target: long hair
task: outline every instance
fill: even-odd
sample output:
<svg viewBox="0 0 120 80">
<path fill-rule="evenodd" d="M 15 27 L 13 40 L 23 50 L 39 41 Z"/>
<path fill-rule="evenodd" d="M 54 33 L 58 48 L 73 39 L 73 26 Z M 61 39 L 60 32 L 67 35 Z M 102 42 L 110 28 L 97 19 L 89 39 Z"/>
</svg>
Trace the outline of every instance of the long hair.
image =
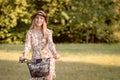
<svg viewBox="0 0 120 80">
<path fill-rule="evenodd" d="M 47 25 L 45 26 L 42 25 L 43 38 L 46 39 L 47 37 Z M 32 23 L 30 29 L 34 29 L 35 25 L 34 20 L 33 18 Z M 46 24 L 47 24 L 47 23 L 46 22 Z"/>
</svg>

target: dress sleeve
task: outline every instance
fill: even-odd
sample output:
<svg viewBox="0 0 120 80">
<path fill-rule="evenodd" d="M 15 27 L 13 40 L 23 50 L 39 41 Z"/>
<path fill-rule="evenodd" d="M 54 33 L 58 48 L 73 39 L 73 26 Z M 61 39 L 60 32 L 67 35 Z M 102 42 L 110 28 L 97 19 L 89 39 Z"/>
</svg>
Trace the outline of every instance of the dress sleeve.
<svg viewBox="0 0 120 80">
<path fill-rule="evenodd" d="M 27 31 L 26 36 L 24 47 L 24 52 L 23 50 L 24 54 L 28 54 L 31 48 L 31 36 L 30 31 Z"/>
<path fill-rule="evenodd" d="M 54 56 L 57 52 L 56 51 L 55 45 L 53 41 L 53 36 L 52 35 L 53 31 L 51 30 L 50 29 L 48 36 L 48 47 L 49 49 L 52 53 Z"/>
</svg>

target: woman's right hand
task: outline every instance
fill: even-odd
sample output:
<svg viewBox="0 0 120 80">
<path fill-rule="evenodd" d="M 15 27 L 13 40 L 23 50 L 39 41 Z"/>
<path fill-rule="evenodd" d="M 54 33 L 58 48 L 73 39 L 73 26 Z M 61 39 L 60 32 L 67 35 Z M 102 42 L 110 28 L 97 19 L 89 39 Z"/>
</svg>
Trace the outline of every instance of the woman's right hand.
<svg viewBox="0 0 120 80">
<path fill-rule="evenodd" d="M 23 57 L 19 57 L 19 62 L 23 63 L 25 61 L 25 57 L 21 56 Z"/>
</svg>

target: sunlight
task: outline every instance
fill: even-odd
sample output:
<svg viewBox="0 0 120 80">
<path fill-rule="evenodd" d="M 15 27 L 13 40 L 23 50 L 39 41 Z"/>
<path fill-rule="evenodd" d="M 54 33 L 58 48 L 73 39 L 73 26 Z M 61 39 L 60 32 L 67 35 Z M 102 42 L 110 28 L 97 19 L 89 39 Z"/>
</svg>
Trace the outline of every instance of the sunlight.
<svg viewBox="0 0 120 80">
<path fill-rule="evenodd" d="M 119 59 L 120 55 L 118 55 L 110 54 L 112 55 L 108 54 L 103 54 L 95 55 L 91 54 L 90 56 L 90 54 L 84 55 L 80 54 L 80 55 L 69 54 L 68 56 L 68 53 L 64 53 L 64 54 L 65 55 L 61 54 L 62 57 L 58 60 L 55 61 L 71 62 L 83 62 L 95 64 L 102 65 L 107 65 L 116 66 L 120 66 L 120 61 L 119 63 L 120 59 L 120 57 Z M 0 60 L 15 61 L 19 61 L 19 57 L 23 54 L 20 52 L 16 52 L 18 53 L 14 52 L 0 51 L 1 56 L 0 59 Z M 31 55 L 32 54 L 28 54 L 27 58 L 30 59 Z"/>
<path fill-rule="evenodd" d="M 19 61 L 19 57 L 22 56 L 22 53 L 18 52 L 10 52 L 4 51 L 0 51 L 0 56 L 1 54 L 0 59 L 1 60 L 14 61 Z M 31 54 L 28 54 L 27 58 L 30 58 Z"/>
<path fill-rule="evenodd" d="M 120 57 L 119 59 L 120 55 L 108 55 L 102 54 L 100 55 L 83 55 L 76 56 L 74 55 L 65 57 L 67 56 L 65 56 L 61 57 L 60 61 L 71 62 L 83 62 L 96 64 L 101 65 L 107 65 L 116 66 L 120 66 L 120 61 L 119 63 L 120 59 Z"/>
</svg>

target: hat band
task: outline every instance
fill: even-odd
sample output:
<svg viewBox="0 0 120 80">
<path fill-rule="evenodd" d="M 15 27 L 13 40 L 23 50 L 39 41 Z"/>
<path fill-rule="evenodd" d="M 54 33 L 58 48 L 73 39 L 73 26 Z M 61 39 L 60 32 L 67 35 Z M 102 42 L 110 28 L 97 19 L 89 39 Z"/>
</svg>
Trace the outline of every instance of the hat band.
<svg viewBox="0 0 120 80">
<path fill-rule="evenodd" d="M 41 12 L 36 13 L 39 15 L 45 16 L 46 15 Z"/>
</svg>

